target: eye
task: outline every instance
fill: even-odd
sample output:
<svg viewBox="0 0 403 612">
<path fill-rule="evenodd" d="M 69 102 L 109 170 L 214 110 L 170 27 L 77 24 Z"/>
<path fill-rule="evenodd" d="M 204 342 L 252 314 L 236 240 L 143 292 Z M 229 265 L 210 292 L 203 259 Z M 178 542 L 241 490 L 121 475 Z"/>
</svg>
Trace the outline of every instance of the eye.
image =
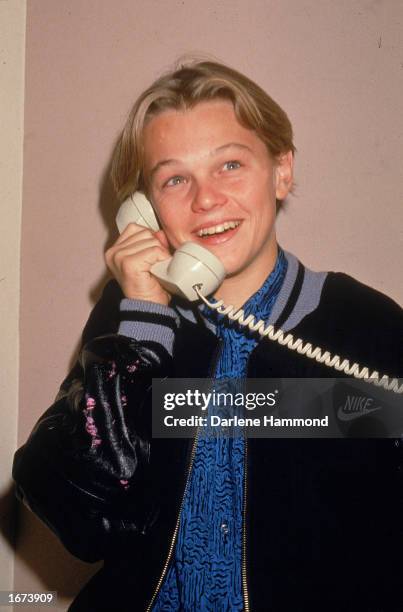
<svg viewBox="0 0 403 612">
<path fill-rule="evenodd" d="M 235 160 L 231 160 L 233 161 L 229 161 L 224 164 L 224 168 L 227 170 L 234 170 L 240 168 L 241 166 L 240 162 L 239 162 Z"/>
<path fill-rule="evenodd" d="M 179 176 L 174 176 L 167 180 L 163 185 L 163 187 L 172 187 L 180 184 L 184 182 L 185 181 L 184 177 L 177 175 Z"/>
</svg>

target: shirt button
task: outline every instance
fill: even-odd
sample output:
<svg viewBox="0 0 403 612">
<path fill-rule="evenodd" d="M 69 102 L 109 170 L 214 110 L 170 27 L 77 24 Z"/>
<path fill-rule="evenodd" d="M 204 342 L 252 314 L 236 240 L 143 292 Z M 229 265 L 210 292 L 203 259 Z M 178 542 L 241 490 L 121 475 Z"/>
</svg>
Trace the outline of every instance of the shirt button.
<svg viewBox="0 0 403 612">
<path fill-rule="evenodd" d="M 224 523 L 221 524 L 221 529 L 224 535 L 228 534 L 229 530 L 228 524 L 224 522 Z"/>
</svg>

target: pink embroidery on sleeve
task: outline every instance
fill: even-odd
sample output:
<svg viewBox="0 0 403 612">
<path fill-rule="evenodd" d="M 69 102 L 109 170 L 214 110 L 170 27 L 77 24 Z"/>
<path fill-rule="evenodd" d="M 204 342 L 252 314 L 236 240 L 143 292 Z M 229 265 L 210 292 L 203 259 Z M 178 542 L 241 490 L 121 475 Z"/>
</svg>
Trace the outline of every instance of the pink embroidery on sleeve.
<svg viewBox="0 0 403 612">
<path fill-rule="evenodd" d="M 113 360 L 111 363 L 111 368 L 108 373 L 108 377 L 109 379 L 114 377 L 115 376 L 117 372 L 116 368 L 116 364 Z"/>
<path fill-rule="evenodd" d="M 126 370 L 130 373 L 131 373 L 135 372 L 138 368 L 140 361 L 138 358 L 135 362 L 126 366 Z"/>
<path fill-rule="evenodd" d="M 86 394 L 86 407 L 83 412 L 86 420 L 85 427 L 86 431 L 92 437 L 91 444 L 91 448 L 95 448 L 102 443 L 102 439 L 98 436 L 98 432 L 92 413 L 96 405 L 95 399 Z"/>
</svg>

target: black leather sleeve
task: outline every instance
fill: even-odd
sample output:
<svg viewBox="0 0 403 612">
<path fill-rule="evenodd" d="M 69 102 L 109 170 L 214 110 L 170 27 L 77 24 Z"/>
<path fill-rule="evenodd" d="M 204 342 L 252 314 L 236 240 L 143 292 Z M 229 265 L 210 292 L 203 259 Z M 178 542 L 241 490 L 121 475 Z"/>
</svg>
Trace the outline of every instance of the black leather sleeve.
<svg viewBox="0 0 403 612">
<path fill-rule="evenodd" d="M 170 375 L 171 357 L 160 345 L 138 343 L 133 339 L 113 333 L 99 336 L 95 335 L 103 328 L 115 325 L 110 317 L 103 320 L 106 312 L 111 311 L 110 293 L 116 293 L 116 287 L 108 286 L 101 300 L 94 309 L 83 335 L 85 342 L 75 366 L 64 382 L 55 403 L 40 418 L 26 443 L 14 455 L 13 476 L 17 486 L 17 496 L 53 530 L 68 550 L 74 555 L 86 561 L 94 561 L 104 558 L 124 538 L 136 538 L 139 533 L 144 533 L 152 518 L 152 500 L 146 495 L 151 433 L 151 382 L 153 377 L 164 377 Z"/>
</svg>

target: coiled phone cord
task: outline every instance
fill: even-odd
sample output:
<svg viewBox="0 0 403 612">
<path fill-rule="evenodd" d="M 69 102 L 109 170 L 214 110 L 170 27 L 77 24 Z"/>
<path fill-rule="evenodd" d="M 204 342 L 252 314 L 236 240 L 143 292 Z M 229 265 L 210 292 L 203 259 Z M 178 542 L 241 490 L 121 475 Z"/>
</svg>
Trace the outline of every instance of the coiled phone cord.
<svg viewBox="0 0 403 612">
<path fill-rule="evenodd" d="M 245 312 L 241 309 L 237 309 L 231 305 L 226 306 L 222 299 L 213 303 L 206 299 L 200 292 L 202 285 L 196 283 L 193 287 L 199 297 L 209 309 L 216 310 L 220 314 L 227 316 L 230 320 L 237 321 L 239 325 L 246 327 L 254 332 L 258 332 L 261 336 L 277 342 L 296 352 L 336 370 L 371 384 L 381 387 L 399 394 L 403 394 L 403 384 L 399 385 L 399 380 L 385 375 L 380 377 L 379 372 L 374 371 L 370 374 L 368 367 L 362 367 L 357 363 L 350 364 L 349 359 L 343 359 L 338 355 L 333 355 L 328 351 L 324 351 L 319 347 L 313 347 L 311 343 L 305 343 L 299 338 L 295 339 L 291 333 L 285 334 L 283 330 L 279 329 L 275 330 L 274 326 L 270 324 L 268 325 L 262 320 L 255 321 L 255 316 L 252 314 L 245 317 Z"/>
</svg>

